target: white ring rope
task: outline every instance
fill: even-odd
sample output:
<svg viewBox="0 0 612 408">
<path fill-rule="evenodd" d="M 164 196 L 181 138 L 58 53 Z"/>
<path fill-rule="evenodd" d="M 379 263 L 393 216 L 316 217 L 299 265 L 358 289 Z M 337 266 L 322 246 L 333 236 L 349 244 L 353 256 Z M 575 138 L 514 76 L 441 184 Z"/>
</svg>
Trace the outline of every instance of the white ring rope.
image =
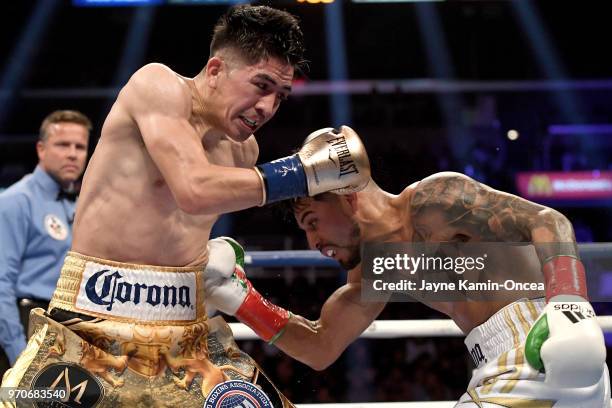
<svg viewBox="0 0 612 408">
<path fill-rule="evenodd" d="M 394 338 L 417 337 L 461 337 L 465 335 L 462 332 L 452 320 L 448 319 L 433 319 L 431 320 L 376 320 L 361 334 L 360 338 Z M 229 323 L 236 340 L 249 340 L 258 339 L 255 333 L 248 327 L 241 323 Z M 598 316 L 597 319 L 604 332 L 612 332 L 612 316 Z"/>
</svg>

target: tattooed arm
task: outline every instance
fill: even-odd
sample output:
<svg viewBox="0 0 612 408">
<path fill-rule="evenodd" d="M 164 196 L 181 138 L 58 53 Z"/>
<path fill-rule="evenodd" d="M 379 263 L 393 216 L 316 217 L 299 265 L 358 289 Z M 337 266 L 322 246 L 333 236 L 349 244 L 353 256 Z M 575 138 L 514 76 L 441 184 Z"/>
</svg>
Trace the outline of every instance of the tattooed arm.
<svg viewBox="0 0 612 408">
<path fill-rule="evenodd" d="M 587 300 L 586 280 L 584 268 L 578 257 L 578 252 L 571 223 L 561 213 L 510 194 L 495 190 L 458 173 L 447 172 L 434 175 L 423 180 L 416 185 L 410 204 L 410 211 L 416 235 L 423 240 L 437 242 L 448 241 L 529 242 L 533 243 L 542 266 L 545 282 L 547 300 L 561 294 L 579 296 Z"/>
<path fill-rule="evenodd" d="M 567 255 L 578 258 L 578 254 L 572 225 L 567 218 L 556 210 L 534 203 L 514 195 L 493 189 L 459 173 L 445 172 L 436 174 L 424 179 L 416 185 L 410 204 L 411 219 L 418 239 L 428 241 L 534 242 L 541 264 L 560 255 Z"/>
<path fill-rule="evenodd" d="M 566 217 L 554 210 L 528 201 L 516 196 L 495 190 L 458 173 L 440 173 L 425 179 L 416 185 L 410 204 L 410 211 L 414 228 L 421 239 L 429 241 L 518 241 L 533 242 L 542 265 L 546 289 L 547 305 L 527 336 L 524 349 L 526 359 L 532 367 L 545 371 L 547 385 L 560 388 L 569 387 L 573 388 L 590 386 L 600 381 L 605 366 L 606 350 L 602 331 L 594 318 L 595 314 L 588 301 L 584 267 L 578 259 L 578 254 L 572 227 Z M 565 314 L 567 310 L 575 311 L 581 319 L 570 318 Z"/>
</svg>

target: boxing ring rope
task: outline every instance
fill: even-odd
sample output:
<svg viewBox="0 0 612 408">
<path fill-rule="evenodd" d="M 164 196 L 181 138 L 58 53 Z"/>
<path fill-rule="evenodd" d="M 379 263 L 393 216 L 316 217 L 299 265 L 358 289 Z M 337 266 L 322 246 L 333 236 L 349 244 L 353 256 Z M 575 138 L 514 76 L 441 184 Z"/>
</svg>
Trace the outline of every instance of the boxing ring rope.
<svg viewBox="0 0 612 408">
<path fill-rule="evenodd" d="M 320 252 L 312 250 L 286 250 L 282 251 L 250 251 L 246 253 L 245 258 L 246 267 L 333 267 L 339 267 L 339 264 L 334 259 L 323 256 Z M 612 242 L 608 243 L 587 243 L 578 245 L 581 258 L 585 261 L 595 259 L 608 258 L 612 257 Z"/>
<path fill-rule="evenodd" d="M 361 334 L 359 338 L 375 338 L 380 339 L 418 337 L 463 337 L 464 335 L 457 325 L 450 319 L 426 319 L 424 320 L 376 320 Z M 339 264 L 333 259 L 324 256 L 317 251 L 303 250 L 287 250 L 283 251 L 248 251 L 245 256 L 245 263 L 247 267 L 277 268 L 282 267 L 305 267 L 338 268 Z M 417 402 L 391 402 L 298 404 L 297 408 L 440 408 L 453 408 L 457 401 L 435 401 L 427 402 L 419 401 Z M 581 258 L 585 261 L 612 257 L 612 243 L 590 243 L 588 244 L 579 244 Z M 252 330 L 242 323 L 229 323 L 234 335 L 237 340 L 253 340 L 258 338 Z M 612 332 L 612 316 L 597 316 L 598 321 L 604 332 Z"/>
<path fill-rule="evenodd" d="M 414 337 L 460 337 L 464 335 L 451 319 L 432 319 L 430 320 L 376 320 L 361 334 L 360 338 L 391 338 Z M 320 252 L 311 250 L 287 250 L 283 251 L 250 251 L 245 254 L 245 263 L 247 267 L 311 267 L 338 268 L 339 264 L 334 259 L 323 256 Z M 581 257 L 586 262 L 592 260 L 612 257 L 612 243 L 588 243 L 578 245 Z M 255 333 L 248 327 L 240 323 L 229 323 L 237 340 L 248 340 L 257 339 Z M 598 316 L 598 321 L 604 332 L 612 332 L 612 316 Z"/>
<path fill-rule="evenodd" d="M 375 320 L 360 336 L 360 338 L 381 339 L 396 338 L 429 337 L 463 337 L 464 335 L 452 320 L 448 319 L 432 319 L 430 320 Z M 241 323 L 229 323 L 234 335 L 237 340 L 253 340 L 258 338 L 250 328 Z M 612 332 L 612 316 L 598 316 L 597 319 L 604 332 Z"/>
<path fill-rule="evenodd" d="M 245 263 L 247 267 L 331 267 L 339 268 L 339 264 L 332 258 L 323 256 L 320 252 L 312 250 L 286 250 L 282 251 L 250 251 L 245 254 Z"/>
</svg>

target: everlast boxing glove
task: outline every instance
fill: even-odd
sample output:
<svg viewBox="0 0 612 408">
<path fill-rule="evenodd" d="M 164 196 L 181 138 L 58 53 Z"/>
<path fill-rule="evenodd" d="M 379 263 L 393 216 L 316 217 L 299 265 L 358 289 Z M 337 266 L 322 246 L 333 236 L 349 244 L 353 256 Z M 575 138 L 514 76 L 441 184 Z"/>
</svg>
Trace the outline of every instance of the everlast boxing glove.
<svg viewBox="0 0 612 408">
<path fill-rule="evenodd" d="M 366 187 L 370 179 L 370 167 L 367 153 L 358 135 L 349 127 L 343 126 L 338 130 L 331 128 L 326 128 L 315 131 L 308 136 L 297 154 L 259 165 L 256 168 L 261 178 L 264 191 L 262 205 L 289 198 L 304 196 L 313 196 L 317 194 L 330 191 L 335 193 L 342 194 L 359 191 Z"/>
</svg>

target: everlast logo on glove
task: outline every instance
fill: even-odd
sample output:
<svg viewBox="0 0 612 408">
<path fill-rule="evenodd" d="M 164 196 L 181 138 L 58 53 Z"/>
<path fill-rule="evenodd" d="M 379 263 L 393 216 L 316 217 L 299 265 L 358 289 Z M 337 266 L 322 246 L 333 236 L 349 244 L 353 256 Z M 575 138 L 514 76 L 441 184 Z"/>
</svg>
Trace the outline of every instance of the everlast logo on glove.
<svg viewBox="0 0 612 408">
<path fill-rule="evenodd" d="M 324 128 L 310 134 L 297 154 L 286 159 L 291 162 L 297 161 L 294 173 L 296 177 L 288 178 L 283 175 L 279 176 L 281 167 L 285 167 L 285 162 L 281 165 L 269 163 L 257 167 L 263 172 L 262 178 L 268 181 L 266 193 L 267 201 L 272 202 L 285 198 L 307 195 L 312 196 L 326 192 L 341 194 L 347 194 L 360 191 L 366 187 L 370 179 L 370 167 L 367 153 L 359 136 L 350 128 L 342 125 L 340 129 Z M 294 185 L 303 186 L 296 189 Z M 276 185 L 276 189 L 268 188 Z M 286 191 L 292 192 L 287 196 Z"/>
<path fill-rule="evenodd" d="M 333 139 L 327 140 L 327 143 L 331 145 L 337 156 L 339 161 L 339 166 L 331 157 L 331 149 L 329 160 L 331 161 L 339 167 L 340 171 L 338 178 L 353 173 L 358 174 L 359 172 L 356 165 L 352 159 L 350 151 L 347 145 L 346 140 L 344 136 L 340 136 Z"/>
<path fill-rule="evenodd" d="M 111 269 L 106 265 L 87 262 L 77 297 L 76 305 L 80 310 L 108 315 L 153 320 L 193 320 L 196 316 L 196 310 L 192 303 L 192 297 L 196 292 L 196 272 L 175 273 L 146 270 L 135 270 L 119 268 Z"/>
</svg>

